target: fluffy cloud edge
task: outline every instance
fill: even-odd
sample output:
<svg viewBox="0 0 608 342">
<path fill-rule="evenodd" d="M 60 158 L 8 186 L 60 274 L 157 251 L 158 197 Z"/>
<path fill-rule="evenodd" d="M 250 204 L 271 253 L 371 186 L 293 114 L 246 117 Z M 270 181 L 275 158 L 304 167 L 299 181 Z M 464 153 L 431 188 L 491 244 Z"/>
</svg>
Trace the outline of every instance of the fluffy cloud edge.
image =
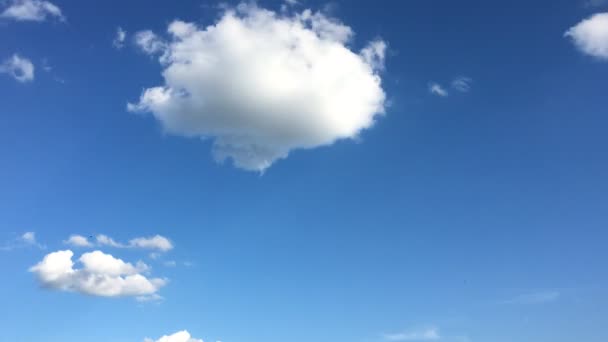
<svg viewBox="0 0 608 342">
<path fill-rule="evenodd" d="M 41 286 L 50 289 L 103 297 L 130 297 L 153 296 L 167 283 L 168 279 L 156 278 L 148 278 L 142 274 L 149 272 L 149 267 L 142 262 L 138 262 L 134 265 L 97 250 L 82 254 L 78 261 L 82 267 L 74 268 L 75 263 L 72 259 L 74 253 L 70 250 L 61 250 L 45 255 L 43 259 L 35 265 L 29 268 L 30 272 L 35 274 Z"/>
<path fill-rule="evenodd" d="M 44 21 L 49 18 L 55 18 L 61 21 L 65 21 L 66 20 L 60 8 L 56 5 L 48 1 L 36 0 L 13 0 L 10 6 L 0 13 L 0 17 L 3 18 L 19 21 L 35 21 L 39 22 Z"/>
<path fill-rule="evenodd" d="M 351 51 L 349 43 L 353 35 L 352 29 L 334 18 L 309 10 L 291 14 L 273 12 L 250 4 L 241 4 L 233 8 L 228 8 L 217 22 L 206 27 L 177 20 L 168 26 L 169 40 L 165 40 L 148 29 L 135 33 L 135 42 L 145 54 L 158 55 L 163 69 L 164 85 L 145 89 L 137 103 L 127 103 L 127 110 L 134 112 L 149 112 L 160 122 L 164 130 L 172 134 L 213 140 L 213 157 L 219 162 L 229 159 L 238 168 L 262 172 L 278 160 L 286 158 L 291 151 L 330 145 L 338 140 L 357 138 L 361 131 L 369 128 L 375 123 L 377 115 L 384 114 L 385 96 L 379 72 L 384 69 L 386 42 L 379 40 L 370 41 L 360 52 Z"/>
<path fill-rule="evenodd" d="M 603 13 L 597 13 L 583 20 L 569 29 L 564 34 L 564 36 L 570 39 L 578 50 L 587 55 L 603 60 L 608 60 L 608 12 Z"/>
</svg>

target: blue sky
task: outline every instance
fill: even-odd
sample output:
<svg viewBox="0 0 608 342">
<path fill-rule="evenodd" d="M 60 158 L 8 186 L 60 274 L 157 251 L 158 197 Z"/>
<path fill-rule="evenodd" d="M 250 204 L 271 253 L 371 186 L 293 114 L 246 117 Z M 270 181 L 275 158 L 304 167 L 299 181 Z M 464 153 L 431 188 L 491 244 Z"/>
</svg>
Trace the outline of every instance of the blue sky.
<svg viewBox="0 0 608 342">
<path fill-rule="evenodd" d="M 0 341 L 156 341 L 165 342 L 338 341 L 371 342 L 431 341 L 460 342 L 605 342 L 608 338 L 607 218 L 606 95 L 608 81 L 608 1 L 409 1 L 395 2 L 257 1 L 257 5 L 198 1 L 52 1 L 22 0 L 0 2 L 0 270 Z"/>
</svg>

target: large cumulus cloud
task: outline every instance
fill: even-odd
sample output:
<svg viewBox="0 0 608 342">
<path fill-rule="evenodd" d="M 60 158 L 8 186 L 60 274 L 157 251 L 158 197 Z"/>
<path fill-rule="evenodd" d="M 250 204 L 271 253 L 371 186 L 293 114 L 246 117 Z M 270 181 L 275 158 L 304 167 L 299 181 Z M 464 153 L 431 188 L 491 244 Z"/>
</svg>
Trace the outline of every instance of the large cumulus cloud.
<svg viewBox="0 0 608 342">
<path fill-rule="evenodd" d="M 351 28 L 326 15 L 308 10 L 294 14 L 281 14 L 251 5 L 242 4 L 226 11 L 216 23 L 204 28 L 192 23 L 173 21 L 168 28 L 169 38 L 165 40 L 149 31 L 142 31 L 136 41 L 145 53 L 158 54 L 163 68 L 164 84 L 144 90 L 138 102 L 128 104 L 128 110 L 150 112 L 159 121 L 166 132 L 183 136 L 213 139 L 213 155 L 219 162 L 230 158 L 235 166 L 249 170 L 262 171 L 279 159 L 284 158 L 294 149 L 307 149 L 331 144 L 340 139 L 354 138 L 363 130 L 373 125 L 377 115 L 384 112 L 385 94 L 381 86 L 380 72 L 383 68 L 386 43 L 380 40 L 372 41 L 356 53 L 349 46 L 353 33 Z"/>
<path fill-rule="evenodd" d="M 29 269 L 36 274 L 42 286 L 56 290 L 77 292 L 90 295 L 107 297 L 130 296 L 137 296 L 143 298 L 154 295 L 167 281 L 159 278 L 148 278 L 142 274 L 148 270 L 148 266 L 141 262 L 134 265 L 99 251 L 95 251 L 83 254 L 79 259 L 82 268 L 74 269 L 73 252 L 69 250 L 50 253 L 44 257 L 42 261 Z"/>
</svg>

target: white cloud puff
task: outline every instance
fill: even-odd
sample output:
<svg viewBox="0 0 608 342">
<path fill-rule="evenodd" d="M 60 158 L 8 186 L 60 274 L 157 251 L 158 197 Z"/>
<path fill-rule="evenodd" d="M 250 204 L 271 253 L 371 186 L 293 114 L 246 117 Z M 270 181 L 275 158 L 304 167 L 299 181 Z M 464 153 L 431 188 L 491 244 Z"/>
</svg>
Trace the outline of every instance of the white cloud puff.
<svg viewBox="0 0 608 342">
<path fill-rule="evenodd" d="M 64 242 L 67 244 L 78 247 L 92 247 L 93 245 L 86 237 L 79 235 L 72 235 Z"/>
<path fill-rule="evenodd" d="M 236 167 L 256 171 L 263 171 L 276 161 L 287 157 L 290 151 L 297 149 L 308 149 L 331 144 L 340 139 L 355 138 L 362 130 L 372 127 L 378 114 L 384 113 L 385 94 L 381 86 L 380 70 L 384 67 L 385 42 L 378 40 L 371 42 L 359 52 L 352 51 L 348 44 L 353 34 L 351 28 L 328 16 L 306 10 L 292 15 L 273 12 L 253 5 L 241 4 L 235 8 L 227 9 L 215 24 L 204 28 L 191 23 L 175 21 L 168 26 L 170 38 L 165 42 L 149 31 L 142 31 L 136 40 L 144 52 L 161 54 L 160 61 L 163 66 L 164 85 L 145 89 L 137 103 L 127 105 L 130 111 L 151 112 L 167 132 L 181 136 L 213 139 L 213 154 L 218 162 L 231 159 Z"/>
<path fill-rule="evenodd" d="M 80 269 L 75 269 L 72 259 L 73 252 L 68 250 L 49 253 L 37 264 L 30 268 L 30 272 L 35 273 L 42 286 L 56 290 L 76 292 L 89 295 L 108 297 L 131 296 L 147 296 L 154 295 L 160 288 L 166 284 L 166 280 L 158 278 L 148 278 L 140 273 L 148 271 L 148 266 L 141 262 L 134 265 L 125 262 L 101 251 L 95 251 L 83 254 L 78 261 L 83 265 Z"/>
<path fill-rule="evenodd" d="M 15 53 L 13 56 L 5 60 L 0 66 L 0 73 L 5 73 L 9 75 L 19 82 L 29 82 L 34 80 L 34 71 L 35 69 L 33 63 L 28 59 L 22 57 Z"/>
<path fill-rule="evenodd" d="M 185 330 L 174 333 L 174 334 L 170 335 L 166 335 L 156 340 L 149 338 L 144 339 L 144 342 L 203 342 L 203 340 L 201 339 L 196 339 L 192 337 L 191 336 L 189 332 Z"/>
<path fill-rule="evenodd" d="M 53 17 L 60 20 L 65 20 L 65 19 L 60 8 L 54 4 L 48 1 L 34 0 L 13 0 L 10 6 L 3 11 L 0 15 L 0 17 L 8 18 L 19 21 L 43 21 L 50 17 Z"/>
<path fill-rule="evenodd" d="M 145 238 L 145 237 L 136 238 L 129 241 L 129 246 L 136 248 L 152 249 L 156 249 L 165 252 L 173 249 L 173 245 L 172 245 L 171 241 L 164 237 L 159 235 L 154 236 Z"/>
<path fill-rule="evenodd" d="M 568 30 L 565 34 L 565 36 L 570 38 L 578 49 L 584 53 L 591 56 L 606 60 L 608 60 L 608 13 L 598 13 L 582 21 Z"/>
<path fill-rule="evenodd" d="M 437 83 L 433 82 L 431 83 L 430 83 L 428 88 L 430 93 L 441 97 L 446 97 L 449 95 L 447 90 L 444 87 Z"/>
</svg>

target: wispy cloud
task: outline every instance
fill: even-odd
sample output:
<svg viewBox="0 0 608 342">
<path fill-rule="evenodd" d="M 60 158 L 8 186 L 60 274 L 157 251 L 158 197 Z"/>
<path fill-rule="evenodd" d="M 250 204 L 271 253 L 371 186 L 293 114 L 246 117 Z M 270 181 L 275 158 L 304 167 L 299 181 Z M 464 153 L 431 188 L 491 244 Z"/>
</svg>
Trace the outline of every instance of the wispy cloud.
<svg viewBox="0 0 608 342">
<path fill-rule="evenodd" d="M 64 243 L 77 247 L 82 247 L 105 246 L 117 248 L 135 248 L 153 250 L 161 252 L 166 252 L 174 248 L 172 242 L 167 238 L 160 235 L 156 235 L 148 237 L 137 237 L 130 240 L 126 243 L 119 242 L 108 236 L 103 234 L 98 234 L 92 242 L 93 237 L 88 238 L 82 235 L 72 234 Z M 154 252 L 149 255 L 154 259 L 160 255 Z"/>
<path fill-rule="evenodd" d="M 469 92 L 471 88 L 472 79 L 468 77 L 459 77 L 455 79 L 451 82 L 451 87 L 456 90 L 462 92 Z"/>
<path fill-rule="evenodd" d="M 551 290 L 552 291 L 545 291 L 523 294 L 510 299 L 501 301 L 500 304 L 540 304 L 553 302 L 557 301 L 560 297 L 560 292 Z"/>
<path fill-rule="evenodd" d="M 18 237 L 6 243 L 2 246 L 0 246 L 0 251 L 8 251 L 21 248 L 30 247 L 35 247 L 41 249 L 46 249 L 46 246 L 42 245 L 37 241 L 35 232 L 26 232 Z"/>
<path fill-rule="evenodd" d="M 418 330 L 414 330 L 396 333 L 388 334 L 383 335 L 384 339 L 388 341 L 427 341 L 440 340 L 441 336 L 438 329 L 434 327 Z"/>
<path fill-rule="evenodd" d="M 442 86 L 438 83 L 434 82 L 430 82 L 428 88 L 430 93 L 441 97 L 446 97 L 449 95 L 447 90 Z"/>
<path fill-rule="evenodd" d="M 608 12 L 606 13 L 599 13 L 581 21 L 576 25 L 572 27 L 565 32 L 564 36 L 571 39 L 575 46 L 583 53 L 604 60 L 608 60 Z"/>
<path fill-rule="evenodd" d="M 34 0 L 13 0 L 10 6 L 3 11 L 0 15 L 0 17 L 20 21 L 44 21 L 49 18 L 55 18 L 62 21 L 66 20 L 60 8 L 54 4 L 48 1 Z"/>
<path fill-rule="evenodd" d="M 120 49 L 124 46 L 124 41 L 125 43 L 127 32 L 120 27 L 117 27 L 115 37 L 112 43 L 115 48 Z"/>
<path fill-rule="evenodd" d="M 29 59 L 22 57 L 15 53 L 13 56 L 0 63 L 0 74 L 4 73 L 9 75 L 19 82 L 23 83 L 30 82 L 34 80 L 34 74 L 35 68 L 33 64 Z"/>
</svg>

